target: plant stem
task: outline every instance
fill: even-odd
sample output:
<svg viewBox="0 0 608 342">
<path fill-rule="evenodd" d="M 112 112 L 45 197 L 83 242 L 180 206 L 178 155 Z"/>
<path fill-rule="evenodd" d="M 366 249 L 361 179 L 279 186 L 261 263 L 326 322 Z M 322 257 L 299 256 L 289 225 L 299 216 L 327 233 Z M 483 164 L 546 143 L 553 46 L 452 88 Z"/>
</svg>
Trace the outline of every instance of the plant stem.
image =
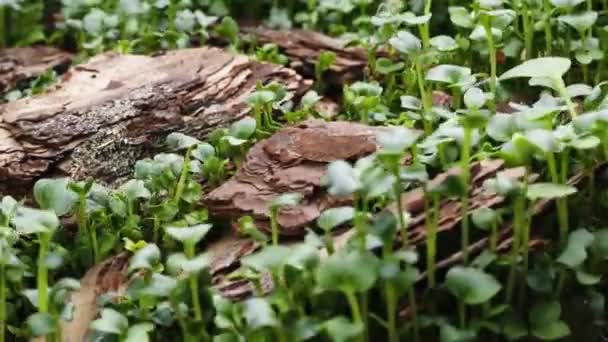
<svg viewBox="0 0 608 342">
<path fill-rule="evenodd" d="M 423 108 L 422 118 L 425 134 L 430 135 L 432 132 L 432 127 L 430 122 L 426 118 L 430 111 L 431 110 L 432 102 L 427 93 L 424 76 L 420 59 L 420 57 L 415 57 L 415 66 L 416 76 L 420 94 L 422 100 Z"/>
<path fill-rule="evenodd" d="M 563 77 L 553 77 L 552 79 L 553 83 L 557 86 L 557 90 L 561 98 L 565 101 L 569 111 L 572 120 L 573 119 L 577 117 L 576 109 L 575 106 L 570 97 L 568 94 L 565 84 L 562 78 Z"/>
<path fill-rule="evenodd" d="M 2 48 L 7 47 L 8 33 L 6 30 L 6 24 L 5 20 L 6 14 L 6 10 L 5 6 L 0 5 L 0 48 Z"/>
<path fill-rule="evenodd" d="M 413 284 L 408 290 L 408 296 L 409 304 L 411 309 L 413 328 L 414 340 L 415 342 L 419 342 L 420 340 L 420 330 L 418 317 L 417 306 L 415 291 Z"/>
<path fill-rule="evenodd" d="M 533 26 L 531 22 L 528 6 L 524 4 L 523 7 L 523 12 L 522 19 L 524 31 L 526 57 L 526 61 L 533 57 L 533 44 L 534 30 Z"/>
<path fill-rule="evenodd" d="M 196 274 L 191 274 L 189 277 L 189 282 L 194 310 L 196 320 L 202 320 L 202 312 L 199 295 L 198 279 Z M 195 252 L 195 245 L 191 243 L 185 243 L 184 247 L 187 257 L 191 259 L 194 258 Z"/>
<path fill-rule="evenodd" d="M 469 166 L 472 135 L 472 128 L 465 126 L 464 129 L 464 136 L 461 154 L 461 163 L 462 181 L 465 186 L 465 190 L 461 197 L 462 215 L 461 246 L 464 264 L 468 263 L 469 230 L 469 193 L 470 171 L 470 164 Z"/>
<path fill-rule="evenodd" d="M 39 247 L 37 280 L 38 294 L 38 308 L 39 312 L 44 313 L 48 313 L 48 270 L 46 264 L 46 256 L 50 241 L 50 234 L 46 232 L 41 232 L 38 237 L 39 239 Z"/>
<path fill-rule="evenodd" d="M 270 220 L 272 236 L 272 243 L 274 246 L 278 245 L 279 241 L 279 237 L 278 216 L 278 208 L 271 208 L 271 215 Z"/>
<path fill-rule="evenodd" d="M 567 198 L 557 198 L 556 202 L 558 218 L 559 232 L 560 242 L 563 246 L 566 242 L 569 229 L 568 217 Z M 561 184 L 561 183 L 556 163 L 555 154 L 553 153 L 547 153 L 547 160 L 548 168 L 550 173 L 551 181 L 557 184 Z"/>
<path fill-rule="evenodd" d="M 182 196 L 185 189 L 186 183 L 190 170 L 190 158 L 191 152 L 193 147 L 191 145 L 186 151 L 184 158 L 184 162 L 182 170 L 176 189 L 174 199 L 177 205 L 178 204 Z"/>
<path fill-rule="evenodd" d="M 388 329 L 389 342 L 398 342 L 399 340 L 396 328 L 397 302 L 397 298 L 393 284 L 389 281 L 387 281 L 385 286 L 386 304 L 387 313 Z"/>
<path fill-rule="evenodd" d="M 550 0 L 543 0 L 543 7 L 544 5 L 543 11 L 546 17 L 545 18 L 545 37 L 546 51 L 546 55 L 549 56 L 552 54 L 552 44 L 553 46 L 552 30 L 550 16 L 551 18 L 551 9 Z"/>
<path fill-rule="evenodd" d="M 0 342 L 5 342 L 6 326 L 7 315 L 6 306 L 7 295 L 6 290 L 6 279 L 5 268 L 4 264 L 0 264 Z"/>
<path fill-rule="evenodd" d="M 507 283 L 506 298 L 505 303 L 508 304 L 512 301 L 516 277 L 517 261 L 519 254 L 521 234 L 523 229 L 525 208 L 526 202 L 523 194 L 518 194 L 515 200 L 514 206 L 513 233 L 513 238 L 511 254 L 511 263 Z"/>
<path fill-rule="evenodd" d="M 435 276 L 436 262 L 436 248 L 437 230 L 439 211 L 439 195 L 434 192 L 431 196 L 431 208 L 429 211 L 427 208 L 429 224 L 427 224 L 427 247 L 426 245 L 427 253 L 427 266 L 428 288 L 434 288 L 436 284 Z"/>
<path fill-rule="evenodd" d="M 426 22 L 420 26 L 420 32 L 422 40 L 423 45 L 423 49 L 426 51 L 429 49 L 430 45 L 430 29 L 429 22 Z M 432 0 L 426 0 L 425 3 L 424 11 L 424 15 L 428 15 L 432 13 L 431 12 Z"/>
<path fill-rule="evenodd" d="M 402 243 L 404 247 L 408 247 L 408 241 L 407 228 L 404 217 L 403 212 L 403 203 L 401 194 L 402 192 L 402 186 L 400 178 L 399 169 L 399 161 L 394 163 L 392 172 L 396 179 L 394 186 L 394 194 L 396 198 L 398 214 L 398 218 L 399 226 L 401 234 Z"/>
<path fill-rule="evenodd" d="M 466 326 L 466 307 L 464 302 L 463 301 L 459 299 L 458 302 L 458 308 L 459 324 L 461 329 L 464 329 Z"/>
<path fill-rule="evenodd" d="M 491 71 L 490 72 L 490 90 L 493 95 L 493 98 L 491 102 L 491 108 L 494 113 L 495 111 L 495 103 L 497 88 L 497 64 L 496 49 L 493 36 L 492 29 L 492 16 L 486 15 L 483 19 L 483 23 L 486 34 L 486 36 L 488 47 Z"/>
<path fill-rule="evenodd" d="M 363 324 L 359 304 L 356 296 L 354 292 L 350 291 L 345 291 L 344 293 L 346 297 L 350 307 L 352 318 L 355 323 Z M 362 341 L 364 340 L 363 336 L 360 336 L 359 340 Z"/>
</svg>

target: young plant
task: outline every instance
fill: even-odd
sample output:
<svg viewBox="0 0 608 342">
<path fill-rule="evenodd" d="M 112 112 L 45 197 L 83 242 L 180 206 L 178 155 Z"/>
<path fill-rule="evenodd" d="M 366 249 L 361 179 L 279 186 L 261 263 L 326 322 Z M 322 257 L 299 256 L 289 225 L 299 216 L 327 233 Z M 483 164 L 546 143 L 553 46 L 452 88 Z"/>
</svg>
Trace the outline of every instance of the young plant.
<svg viewBox="0 0 608 342">
<path fill-rule="evenodd" d="M 188 227 L 166 227 L 165 232 L 174 239 L 182 243 L 185 254 L 176 254 L 169 257 L 173 265 L 180 267 L 186 271 L 190 271 L 189 280 L 190 292 L 195 319 L 199 321 L 203 318 L 202 308 L 199 296 L 200 291 L 196 271 L 200 271 L 200 269 L 191 269 L 190 265 L 194 267 L 199 264 L 205 265 L 205 256 L 196 256 L 196 244 L 202 240 L 212 227 L 210 224 L 199 224 L 199 225 Z"/>
<path fill-rule="evenodd" d="M 326 86 L 324 81 L 323 76 L 326 71 L 330 70 L 336 59 L 336 54 L 331 51 L 323 51 L 319 56 L 314 68 L 315 76 L 317 91 L 322 93 Z"/>
<path fill-rule="evenodd" d="M 377 135 L 377 140 L 382 147 L 378 154 L 379 159 L 395 179 L 393 195 L 397 204 L 397 213 L 402 242 L 404 246 L 408 246 L 407 227 L 405 221 L 403 210 L 404 210 L 401 195 L 403 188 L 401 177 L 401 163 L 405 155 L 414 145 L 422 132 L 411 130 L 401 127 L 393 127 L 387 132 L 382 132 Z"/>
<path fill-rule="evenodd" d="M 292 207 L 298 205 L 302 198 L 302 195 L 299 193 L 287 193 L 278 196 L 272 200 L 270 204 L 269 203 L 270 222 L 272 234 L 272 244 L 276 246 L 279 241 L 279 211 L 284 207 Z"/>
</svg>

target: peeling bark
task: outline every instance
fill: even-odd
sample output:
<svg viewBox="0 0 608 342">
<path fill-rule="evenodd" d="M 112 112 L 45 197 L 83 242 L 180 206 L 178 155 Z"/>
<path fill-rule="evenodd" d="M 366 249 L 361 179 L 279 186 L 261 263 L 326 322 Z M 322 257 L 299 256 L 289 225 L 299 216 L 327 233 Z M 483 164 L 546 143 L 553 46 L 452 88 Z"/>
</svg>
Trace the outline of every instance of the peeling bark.
<svg viewBox="0 0 608 342">
<path fill-rule="evenodd" d="M 314 77 L 314 67 L 321 53 L 325 51 L 330 51 L 336 53 L 336 60 L 327 73 L 325 81 L 329 84 L 340 87 L 345 83 L 348 83 L 362 78 L 367 64 L 367 55 L 363 49 L 354 47 L 346 47 L 343 41 L 316 32 L 300 30 L 278 31 L 262 27 L 247 27 L 241 30 L 252 35 L 258 43 L 272 43 L 277 45 L 283 54 L 288 57 L 290 67 L 309 77 Z"/>
<path fill-rule="evenodd" d="M 285 85 L 289 97 L 299 97 L 311 85 L 293 70 L 274 65 L 256 62 L 243 55 L 232 55 L 215 48 L 198 48 L 174 51 L 155 57 L 132 55 L 105 54 L 92 58 L 88 63 L 74 67 L 53 90 L 43 95 L 12 102 L 0 108 L 3 115 L 0 119 L 0 193 L 17 187 L 17 182 L 26 183 L 44 175 L 65 175 L 78 179 L 90 177 L 109 182 L 129 174 L 134 162 L 157 151 L 168 132 L 179 131 L 203 138 L 216 127 L 222 127 L 247 115 L 250 109 L 245 100 L 255 89 L 257 82 L 267 83 L 275 81 Z"/>
<path fill-rule="evenodd" d="M 285 128 L 269 138 L 258 143 L 250 149 L 241 167 L 233 178 L 205 196 L 205 203 L 213 215 L 235 219 L 244 215 L 251 215 L 257 222 L 260 227 L 268 229 L 268 208 L 272 200 L 280 194 L 296 192 L 304 196 L 299 206 L 281 209 L 278 216 L 281 235 L 303 236 L 305 232 L 304 227 L 315 220 L 324 209 L 350 203 L 352 199 L 335 198 L 321 190 L 321 179 L 325 174 L 328 163 L 339 159 L 354 160 L 374 152 L 376 148 L 375 135 L 381 129 L 348 122 L 326 122 L 319 120 L 310 120 L 295 126 Z"/>
<path fill-rule="evenodd" d="M 13 48 L 0 49 L 0 94 L 8 91 L 16 87 L 22 81 L 32 79 L 42 74 L 50 69 L 57 69 L 66 68 L 71 62 L 74 56 L 70 53 L 55 48 L 42 46 L 33 46 L 35 47 Z"/>
</svg>

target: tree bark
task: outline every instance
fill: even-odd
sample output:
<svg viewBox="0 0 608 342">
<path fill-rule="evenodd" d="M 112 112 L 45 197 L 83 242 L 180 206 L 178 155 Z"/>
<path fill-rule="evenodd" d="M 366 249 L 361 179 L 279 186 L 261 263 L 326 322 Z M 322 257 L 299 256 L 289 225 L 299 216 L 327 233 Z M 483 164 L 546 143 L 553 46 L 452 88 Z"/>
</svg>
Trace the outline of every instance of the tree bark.
<svg viewBox="0 0 608 342">
<path fill-rule="evenodd" d="M 0 119 L 0 193 L 16 189 L 19 183 L 28 183 L 42 176 L 64 175 L 77 179 L 93 177 L 101 181 L 110 182 L 130 174 L 134 162 L 159 150 L 167 133 L 180 131 L 202 139 L 214 129 L 225 126 L 247 115 L 251 109 L 246 103 L 247 97 L 255 91 L 257 82 L 268 83 L 275 81 L 285 86 L 289 97 L 298 97 L 310 87 L 310 82 L 305 80 L 293 70 L 275 65 L 256 62 L 243 55 L 233 55 L 214 48 L 197 48 L 174 51 L 155 57 L 132 55 L 105 54 L 92 58 L 88 63 L 74 67 L 55 88 L 43 95 L 9 103 L 0 109 L 3 115 Z"/>
<path fill-rule="evenodd" d="M 251 34 L 257 43 L 272 43 L 277 45 L 282 53 L 286 55 L 289 61 L 289 66 L 307 77 L 314 77 L 314 70 L 320 54 L 327 50 L 336 53 L 336 59 L 330 69 L 325 76 L 325 82 L 330 85 L 341 88 L 345 83 L 349 83 L 363 78 L 365 68 L 367 64 L 367 55 L 363 49 L 356 47 L 346 47 L 345 42 L 339 39 L 333 38 L 317 32 L 300 30 L 279 31 L 261 27 L 244 27 L 241 32 Z"/>
<path fill-rule="evenodd" d="M 32 47 L 0 49 L 0 95 L 18 86 L 20 82 L 32 79 L 42 74 L 50 69 L 59 68 L 57 69 L 67 68 L 74 56 L 70 53 L 55 48 L 42 46 L 34 46 Z"/>
</svg>

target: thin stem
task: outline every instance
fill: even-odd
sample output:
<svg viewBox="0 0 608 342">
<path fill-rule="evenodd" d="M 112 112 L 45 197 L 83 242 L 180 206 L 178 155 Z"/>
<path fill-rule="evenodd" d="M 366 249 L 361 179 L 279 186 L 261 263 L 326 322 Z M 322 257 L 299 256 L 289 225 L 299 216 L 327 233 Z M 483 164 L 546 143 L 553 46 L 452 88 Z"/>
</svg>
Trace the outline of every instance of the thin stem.
<svg viewBox="0 0 608 342">
<path fill-rule="evenodd" d="M 492 29 L 492 18 L 489 14 L 483 17 L 483 23 L 486 34 L 486 36 L 488 47 L 491 71 L 490 72 L 490 90 L 493 95 L 493 99 L 491 102 L 491 108 L 494 113 L 495 111 L 495 103 L 497 88 L 497 64 L 496 49 L 493 36 Z"/>
<path fill-rule="evenodd" d="M 0 48 L 8 47 L 7 46 L 8 37 L 8 33 L 6 30 L 6 24 L 5 19 L 7 11 L 5 7 L 5 6 L 0 5 Z"/>
<path fill-rule="evenodd" d="M 529 11 L 528 6 L 524 4 L 522 19 L 524 31 L 526 57 L 526 61 L 533 57 L 533 45 L 534 29 L 531 20 Z"/>
<path fill-rule="evenodd" d="M 182 170 L 176 189 L 174 199 L 177 205 L 178 204 L 182 196 L 185 189 L 186 183 L 190 170 L 190 158 L 191 152 L 193 147 L 189 147 L 186 152 L 184 158 L 184 162 Z"/>
<path fill-rule="evenodd" d="M 404 216 L 403 213 L 403 203 L 401 194 L 402 192 L 402 186 L 400 178 L 399 169 L 399 162 L 398 160 L 394 163 L 392 172 L 396 179 L 394 186 L 394 194 L 396 198 L 398 214 L 398 219 L 402 242 L 403 246 L 406 247 L 408 246 L 408 234 Z"/>
<path fill-rule="evenodd" d="M 363 323 L 360 310 L 359 303 L 354 292 L 350 291 L 345 291 L 344 293 L 346 297 L 350 307 L 352 318 L 355 323 L 363 324 Z M 360 336 L 359 340 L 363 342 L 363 336 Z"/>
<path fill-rule="evenodd" d="M 458 305 L 458 312 L 460 328 L 463 329 L 466 327 L 466 308 L 465 303 L 461 300 L 459 298 Z"/>
<path fill-rule="evenodd" d="M 426 209 L 429 213 L 428 220 L 430 221 L 427 225 L 427 244 L 426 248 L 427 252 L 427 270 L 428 284 L 429 288 L 434 288 L 436 284 L 435 276 L 436 264 L 436 247 L 437 231 L 439 207 L 439 195 L 434 193 L 431 196 L 431 210 Z"/>
<path fill-rule="evenodd" d="M 278 215 L 278 208 L 272 208 L 271 211 L 271 215 L 270 220 L 272 236 L 272 244 L 276 246 L 279 242 L 279 236 Z"/>
<path fill-rule="evenodd" d="M 432 105 L 432 99 L 428 96 L 425 84 L 424 74 L 423 74 L 421 62 L 419 57 L 415 57 L 415 66 L 416 76 L 420 94 L 422 100 L 423 108 L 422 118 L 425 134 L 431 134 L 432 128 L 426 117 L 429 113 L 431 109 Z"/>
<path fill-rule="evenodd" d="M 0 342 L 4 342 L 5 340 L 7 315 L 6 308 L 7 293 L 6 288 L 6 280 L 5 267 L 3 263 L 0 266 Z"/>
<path fill-rule="evenodd" d="M 411 309 L 413 328 L 414 340 L 415 342 L 419 342 L 420 340 L 420 330 L 418 316 L 416 298 L 414 286 L 412 284 L 408 290 L 408 296 L 409 304 Z"/>
<path fill-rule="evenodd" d="M 548 0 L 543 0 L 543 4 L 544 8 L 543 10 L 545 15 L 545 35 L 546 55 L 549 56 L 552 54 L 553 37 L 552 39 L 551 15 L 551 8 L 550 1 Z"/>
<path fill-rule="evenodd" d="M 462 181 L 465 186 L 465 190 L 461 197 L 462 215 L 461 246 L 463 257 L 464 264 L 468 263 L 469 229 L 469 193 L 470 171 L 469 160 L 470 162 L 470 154 L 472 135 L 472 128 L 464 126 L 464 136 L 461 155 L 461 163 Z"/>
<path fill-rule="evenodd" d="M 565 101 L 569 111 L 572 120 L 573 119 L 577 117 L 576 108 L 569 95 L 562 77 L 553 77 L 552 79 L 554 84 L 557 86 L 557 90 L 561 98 Z"/>
<path fill-rule="evenodd" d="M 198 282 L 197 275 L 192 273 L 189 277 L 189 282 L 192 300 L 194 308 L 195 318 L 197 320 L 202 320 L 202 311 L 200 302 Z M 191 243 L 185 243 L 184 246 L 185 252 L 188 258 L 193 259 L 195 254 L 195 245 Z"/>
<path fill-rule="evenodd" d="M 423 46 L 423 48 L 426 52 L 430 47 L 430 29 L 429 22 L 426 22 L 420 26 L 420 32 L 422 40 Z M 431 12 L 432 0 L 426 0 L 424 11 L 424 15 L 428 15 L 432 13 Z"/>
<path fill-rule="evenodd" d="M 567 198 L 558 198 L 556 202 L 558 218 L 559 231 L 560 241 L 563 246 L 566 241 L 569 229 L 568 225 L 568 217 Z M 547 160 L 548 168 L 550 173 L 551 181 L 554 183 L 559 184 L 561 183 L 559 174 L 557 168 L 556 161 L 554 153 L 547 153 Z"/>
<path fill-rule="evenodd" d="M 518 194 L 515 200 L 514 209 L 513 237 L 511 255 L 511 263 L 507 283 L 506 298 L 505 303 L 510 303 L 513 297 L 513 293 L 515 286 L 517 264 L 517 260 L 519 255 L 520 243 L 521 236 L 524 223 L 524 217 L 526 201 L 523 194 Z"/>
<path fill-rule="evenodd" d="M 46 258 L 48 247 L 50 240 L 50 233 L 43 232 L 39 234 L 39 248 L 37 277 L 38 297 L 38 308 L 39 312 L 43 313 L 47 313 L 49 308 L 48 305 L 48 270 L 46 266 Z"/>
</svg>

